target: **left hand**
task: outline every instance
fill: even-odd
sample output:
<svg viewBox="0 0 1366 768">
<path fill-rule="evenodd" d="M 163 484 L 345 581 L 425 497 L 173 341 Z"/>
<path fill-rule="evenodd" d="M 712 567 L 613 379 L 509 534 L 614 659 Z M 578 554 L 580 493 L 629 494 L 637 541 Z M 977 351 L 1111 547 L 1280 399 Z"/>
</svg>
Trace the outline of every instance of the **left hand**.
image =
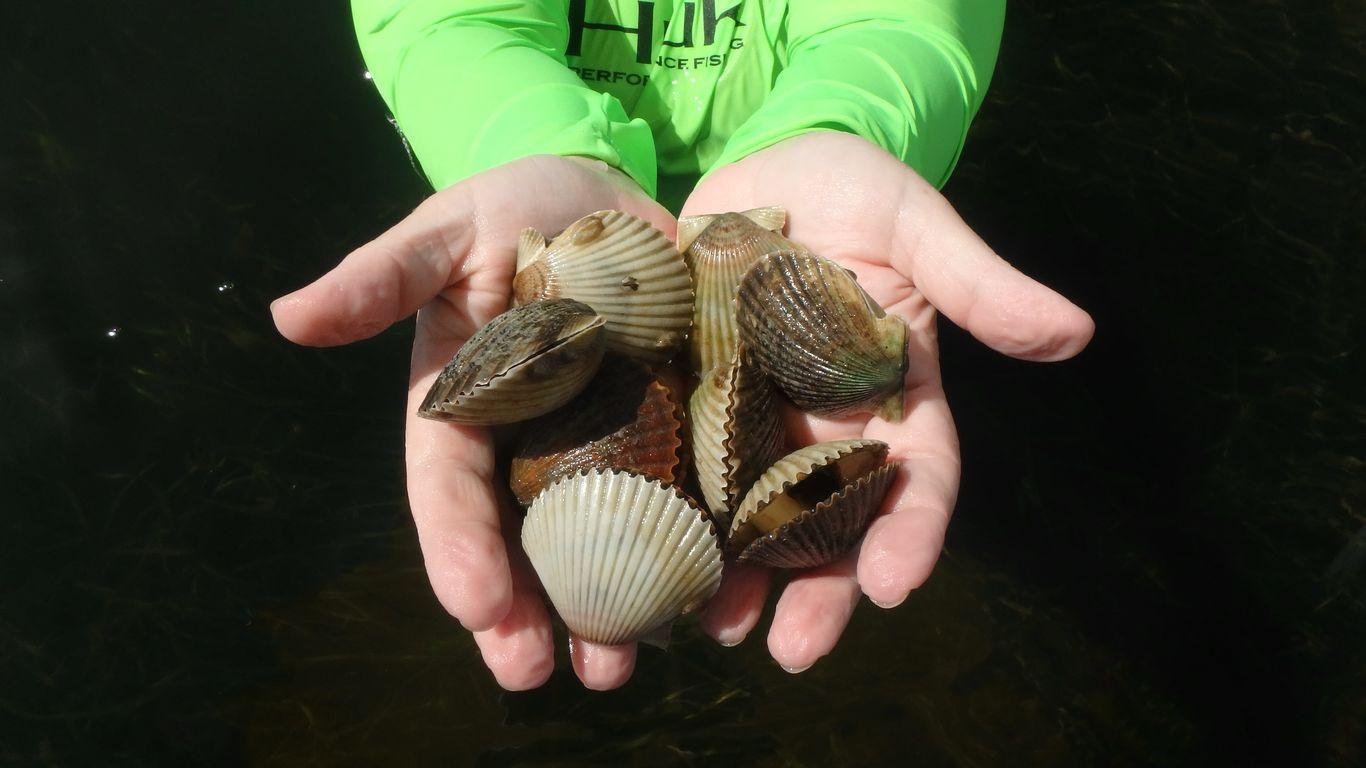
<svg viewBox="0 0 1366 768">
<path fill-rule="evenodd" d="M 864 437 L 888 442 L 891 458 L 901 461 L 900 474 L 860 546 L 836 563 L 794 575 L 779 600 L 767 640 L 773 659 L 790 672 L 801 672 L 833 649 L 862 594 L 884 609 L 898 605 L 928 577 L 939 555 L 958 489 L 960 463 L 957 436 L 941 383 L 936 336 L 936 312 L 940 312 L 996 351 L 1028 361 L 1058 361 L 1077 355 L 1089 341 L 1095 328 L 1089 315 L 1055 292 L 1020 273 L 994 253 L 957 214 L 942 195 L 898 159 L 860 137 L 833 131 L 796 136 L 713 173 L 698 185 L 683 207 L 683 216 L 783 205 L 789 214 L 788 237 L 855 272 L 862 287 L 891 314 L 900 315 L 909 325 L 905 421 L 896 424 L 865 415 L 835 420 L 796 414 L 789 421 L 790 438 L 803 445 L 828 440 Z M 768 569 L 729 565 L 721 589 L 701 615 L 702 629 L 725 646 L 739 643 L 757 623 L 769 586 Z"/>
</svg>

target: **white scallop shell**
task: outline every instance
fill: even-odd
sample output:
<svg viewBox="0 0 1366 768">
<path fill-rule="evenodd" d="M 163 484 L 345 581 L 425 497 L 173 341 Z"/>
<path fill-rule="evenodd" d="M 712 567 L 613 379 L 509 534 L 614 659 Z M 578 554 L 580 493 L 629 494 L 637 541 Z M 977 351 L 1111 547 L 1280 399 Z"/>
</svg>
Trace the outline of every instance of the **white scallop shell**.
<svg viewBox="0 0 1366 768">
<path fill-rule="evenodd" d="M 514 293 L 517 304 L 560 297 L 577 299 L 593 307 L 606 320 L 605 333 L 607 349 L 650 362 L 667 362 L 680 348 L 692 323 L 694 294 L 692 280 L 682 256 L 665 235 L 641 218 L 611 209 L 584 216 L 547 244 L 533 231 L 524 231 L 519 240 L 519 271 L 514 281 Z"/>
<path fill-rule="evenodd" d="M 713 526 L 705 514 L 677 490 L 658 481 L 623 471 L 592 470 L 562 479 L 541 493 L 530 505 L 521 533 L 523 547 L 552 604 L 574 636 L 606 645 L 632 642 L 704 604 L 715 592 L 721 580 L 722 556 Z"/>
</svg>

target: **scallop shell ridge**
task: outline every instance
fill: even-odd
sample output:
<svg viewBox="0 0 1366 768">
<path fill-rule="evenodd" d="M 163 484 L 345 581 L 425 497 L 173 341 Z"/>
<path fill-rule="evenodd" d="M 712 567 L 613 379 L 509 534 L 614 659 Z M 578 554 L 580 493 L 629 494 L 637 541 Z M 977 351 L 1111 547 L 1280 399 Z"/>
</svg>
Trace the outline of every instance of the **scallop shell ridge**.
<svg viewBox="0 0 1366 768">
<path fill-rule="evenodd" d="M 731 524 L 732 530 L 743 523 L 780 493 L 804 479 L 818 468 L 832 464 L 843 458 L 860 451 L 873 449 L 886 450 L 886 444 L 876 440 L 864 439 L 852 439 L 819 443 L 796 450 L 773 463 L 759 478 L 750 489 L 737 509 Z"/>
<path fill-rule="evenodd" d="M 692 444 L 698 482 L 708 507 L 727 530 L 731 514 L 757 478 L 783 453 L 784 429 L 774 398 L 774 391 L 767 378 L 741 353 L 728 365 L 713 369 L 700 382 L 690 402 L 689 412 L 693 419 Z"/>
<path fill-rule="evenodd" d="M 737 562 L 781 568 L 813 568 L 832 562 L 842 556 L 863 536 L 870 520 L 878 511 L 885 495 L 895 477 L 899 465 L 894 460 L 859 478 L 827 500 L 820 502 L 812 509 L 749 544 L 736 558 Z"/>
</svg>

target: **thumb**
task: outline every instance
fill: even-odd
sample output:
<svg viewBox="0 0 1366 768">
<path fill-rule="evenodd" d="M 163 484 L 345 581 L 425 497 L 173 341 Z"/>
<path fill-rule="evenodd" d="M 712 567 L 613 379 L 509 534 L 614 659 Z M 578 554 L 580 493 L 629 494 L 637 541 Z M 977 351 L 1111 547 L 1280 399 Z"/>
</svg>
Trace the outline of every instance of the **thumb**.
<svg viewBox="0 0 1366 768">
<path fill-rule="evenodd" d="M 405 219 L 374 240 L 348 255 L 339 265 L 309 285 L 272 302 L 270 310 L 279 333 L 296 343 L 308 346 L 334 346 L 368 338 L 413 313 L 450 284 L 459 271 L 472 244 L 474 233 L 467 196 L 458 186 L 430 198 Z"/>
<path fill-rule="evenodd" d="M 1033 361 L 1059 361 L 1080 353 L 1094 335 L 1094 323 L 1087 313 L 1056 292 L 1019 272 L 988 247 L 934 188 L 908 168 L 906 188 L 897 225 L 893 267 L 912 280 L 938 310 L 988 346 L 1010 356 Z"/>
</svg>

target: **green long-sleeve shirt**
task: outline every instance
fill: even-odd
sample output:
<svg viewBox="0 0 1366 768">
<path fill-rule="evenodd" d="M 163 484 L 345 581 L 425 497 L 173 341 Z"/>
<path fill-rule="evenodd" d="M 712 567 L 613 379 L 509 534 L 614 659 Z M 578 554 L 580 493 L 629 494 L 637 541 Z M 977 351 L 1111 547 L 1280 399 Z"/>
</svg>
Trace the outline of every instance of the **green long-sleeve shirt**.
<svg viewBox="0 0 1366 768">
<path fill-rule="evenodd" d="M 595 157 L 624 171 L 654 195 L 658 174 L 704 173 L 795 135 L 821 129 L 847 130 L 884 147 L 938 186 L 947 181 L 994 67 L 1004 13 L 1003 0 L 375 0 L 352 0 L 354 21 L 370 73 L 436 189 L 522 156 L 541 153 Z"/>
</svg>

